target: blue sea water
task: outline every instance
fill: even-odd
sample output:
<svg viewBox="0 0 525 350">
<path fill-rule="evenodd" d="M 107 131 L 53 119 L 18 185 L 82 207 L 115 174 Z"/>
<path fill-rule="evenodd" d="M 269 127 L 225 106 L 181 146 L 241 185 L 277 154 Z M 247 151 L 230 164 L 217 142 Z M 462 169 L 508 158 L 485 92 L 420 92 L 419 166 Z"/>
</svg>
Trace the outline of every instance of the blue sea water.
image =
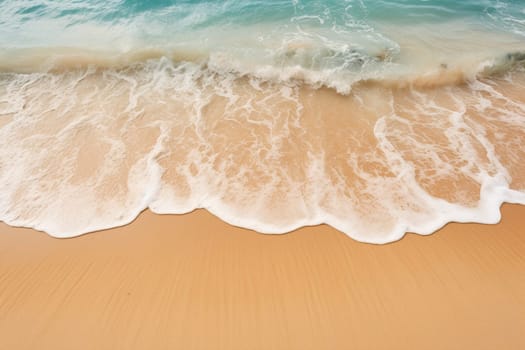
<svg viewBox="0 0 525 350">
<path fill-rule="evenodd" d="M 216 56 L 236 67 L 227 67 L 247 73 L 264 71 L 271 75 L 286 79 L 297 74 L 286 71 L 289 67 L 305 68 L 308 81 L 338 88 L 342 92 L 348 92 L 351 86 L 335 79 L 342 75 L 346 81 L 383 78 L 393 72 L 420 74 L 430 65 L 451 64 L 478 65 L 487 59 L 498 59 L 521 48 L 525 35 L 525 12 L 523 2 L 494 0 L 478 1 L 376 1 L 168 1 L 45 1 L 19 0 L 1 2 L 0 27 L 0 66 L 7 70 L 23 69 L 28 70 L 49 69 L 50 62 L 66 53 L 54 54 L 52 49 L 89 50 L 114 56 L 133 52 L 136 60 L 137 51 L 155 50 L 158 56 L 170 56 L 176 60 L 206 60 Z M 27 58 L 32 55 L 27 49 L 39 49 L 36 62 Z M 25 49 L 23 64 L 16 49 Z M 272 67 L 283 70 L 270 72 Z M 42 58 L 43 49 L 49 50 Z M 42 68 L 41 60 L 48 63 Z M 321 71 L 322 77 L 314 76 Z"/>
<path fill-rule="evenodd" d="M 525 153 L 521 146 L 525 137 L 525 2 L 518 0 L 374 0 L 166 1 L 112 0 L 108 1 L 0 0 L 0 193 L 0 219 L 12 225 L 34 227 L 55 236 L 72 236 L 129 223 L 145 208 L 158 213 L 184 213 L 203 207 L 230 223 L 268 233 L 283 233 L 304 225 L 327 223 L 363 242 L 382 243 L 399 239 L 407 231 L 428 234 L 450 221 L 497 222 L 501 202 L 525 203 Z"/>
<path fill-rule="evenodd" d="M 450 0 L 410 0 L 380 1 L 376 0 L 308 1 L 290 0 L 250 1 L 118 1 L 26 1 L 3 0 L 1 4 L 4 10 L 3 26 L 42 19 L 66 19 L 69 25 L 92 21 L 100 23 L 111 24 L 146 15 L 153 21 L 163 23 L 173 22 L 177 27 L 184 27 L 189 30 L 201 27 L 230 24 L 252 25 L 262 22 L 280 22 L 285 23 L 300 16 L 308 16 L 317 17 L 321 22 L 326 21 L 329 26 L 335 25 L 344 26 L 350 21 L 373 21 L 382 20 L 407 22 L 422 21 L 444 21 L 456 18 L 470 19 L 500 26 L 506 23 L 508 28 L 513 27 L 512 23 L 517 26 L 524 19 L 523 4 L 520 0 L 466 0 L 461 2 Z"/>
</svg>

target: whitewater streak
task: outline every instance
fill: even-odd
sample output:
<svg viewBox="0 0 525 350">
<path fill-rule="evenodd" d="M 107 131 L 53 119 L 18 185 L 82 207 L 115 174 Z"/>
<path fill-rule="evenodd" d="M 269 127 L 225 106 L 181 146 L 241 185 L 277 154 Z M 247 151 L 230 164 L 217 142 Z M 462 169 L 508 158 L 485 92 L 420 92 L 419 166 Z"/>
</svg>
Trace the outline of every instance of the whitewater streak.
<svg viewBox="0 0 525 350">
<path fill-rule="evenodd" d="M 432 7 L 414 2 L 408 8 L 401 2 L 380 2 L 392 10 L 391 17 L 378 17 L 374 1 L 340 7 L 340 3 L 278 2 L 270 4 L 281 13 L 265 12 L 255 19 L 256 2 L 248 13 L 244 4 L 228 1 L 221 7 L 204 1 L 169 5 L 111 2 L 108 6 L 132 11 L 121 18 L 118 11 L 101 14 L 101 4 L 96 1 L 70 5 L 46 2 L 37 7 L 10 2 L 1 18 L 3 32 L 18 40 L 0 38 L 0 220 L 12 225 L 36 228 L 57 237 L 68 237 L 127 224 L 146 208 L 160 214 L 181 214 L 204 208 L 231 224 L 266 233 L 285 233 L 302 226 L 326 223 L 362 242 L 384 243 L 400 239 L 406 231 L 428 235 L 450 221 L 492 223 L 500 220 L 499 206 L 504 202 L 525 204 L 525 95 L 525 51 L 519 15 L 512 11 L 517 5 L 495 8 L 452 4 Z M 420 20 L 410 24 L 404 21 L 407 12 Z M 45 40 L 35 28 L 56 34 Z M 471 13 L 486 13 L 482 25 Z M 174 19 L 170 25 L 160 20 L 164 15 Z M 125 31 L 143 27 L 144 33 Z"/>
</svg>

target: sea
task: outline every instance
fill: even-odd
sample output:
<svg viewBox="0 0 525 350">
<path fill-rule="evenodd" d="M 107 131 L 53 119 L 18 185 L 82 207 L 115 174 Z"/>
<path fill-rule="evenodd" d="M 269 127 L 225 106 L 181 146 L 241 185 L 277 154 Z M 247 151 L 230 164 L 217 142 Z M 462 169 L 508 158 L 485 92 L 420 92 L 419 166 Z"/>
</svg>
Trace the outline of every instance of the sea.
<svg viewBox="0 0 525 350">
<path fill-rule="evenodd" d="M 376 244 L 397 241 L 407 232 L 430 234 L 449 222 L 498 223 L 503 202 L 525 204 L 525 1 L 521 0 L 167 0 L 0 0 L 0 220 L 10 225 L 35 228 L 56 237 L 69 237 L 128 224 L 146 209 L 159 214 L 184 214 L 202 207 L 230 224 L 264 233 L 281 234 L 306 226 L 327 224 L 357 240 Z"/>
</svg>

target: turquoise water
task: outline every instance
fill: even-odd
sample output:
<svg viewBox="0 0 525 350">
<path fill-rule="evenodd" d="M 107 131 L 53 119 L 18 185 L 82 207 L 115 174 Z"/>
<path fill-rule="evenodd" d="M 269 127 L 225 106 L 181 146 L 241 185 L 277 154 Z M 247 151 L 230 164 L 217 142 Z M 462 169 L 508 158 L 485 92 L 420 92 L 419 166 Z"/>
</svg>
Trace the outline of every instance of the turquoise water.
<svg viewBox="0 0 525 350">
<path fill-rule="evenodd" d="M 106 1 L 0 0 L 0 219 L 12 225 L 33 227 L 55 236 L 66 237 L 127 224 L 145 209 L 164 214 L 185 213 L 203 207 L 231 224 L 269 233 L 283 233 L 305 225 L 327 223 L 361 241 L 383 243 L 399 239 L 406 231 L 428 234 L 450 221 L 498 222 L 501 202 L 525 203 L 525 94 L 525 3 L 521 1 L 474 0 L 318 1 Z"/>
<path fill-rule="evenodd" d="M 200 27 L 229 24 L 251 25 L 263 22 L 286 22 L 301 16 L 315 16 L 319 22 L 329 26 L 348 26 L 350 21 L 361 21 L 365 22 L 382 20 L 408 22 L 412 23 L 419 21 L 443 21 L 459 18 L 482 22 L 489 26 L 507 24 L 507 28 L 515 27 L 519 33 L 525 17 L 522 1 L 516 0 L 512 1 L 488 0 L 483 1 L 469 0 L 462 1 L 444 0 L 428 1 L 424 0 L 392 1 L 363 0 L 359 1 L 235 1 L 79 1 L 44 1 L 40 3 L 33 1 L 13 1 L 5 0 L 1 2 L 3 10 L 2 24 L 4 28 L 26 22 L 44 19 L 66 19 L 68 26 L 90 21 L 107 24 L 113 24 L 146 15 L 154 22 L 172 25 L 190 30 Z"/>
<path fill-rule="evenodd" d="M 522 50 L 525 33 L 525 9 L 521 1 L 470 1 L 448 1 L 67 1 L 47 1 L 39 4 L 34 1 L 2 1 L 0 19 L 0 69 L 26 71 L 45 70 L 62 62 L 66 49 L 98 52 L 97 59 L 89 59 L 84 51 L 82 63 L 100 63 L 101 56 L 112 58 L 132 52 L 133 56 L 122 61 L 141 59 L 139 52 L 149 51 L 144 58 L 150 58 L 154 49 L 157 56 L 166 56 L 178 61 L 211 61 L 222 68 L 274 79 L 304 78 L 309 83 L 336 88 L 339 92 L 348 93 L 354 81 L 370 79 L 394 79 L 423 74 L 433 67 L 444 65 L 462 66 L 473 75 L 488 60 L 499 61 L 507 54 Z M 32 53 L 38 53 L 32 61 Z"/>
</svg>

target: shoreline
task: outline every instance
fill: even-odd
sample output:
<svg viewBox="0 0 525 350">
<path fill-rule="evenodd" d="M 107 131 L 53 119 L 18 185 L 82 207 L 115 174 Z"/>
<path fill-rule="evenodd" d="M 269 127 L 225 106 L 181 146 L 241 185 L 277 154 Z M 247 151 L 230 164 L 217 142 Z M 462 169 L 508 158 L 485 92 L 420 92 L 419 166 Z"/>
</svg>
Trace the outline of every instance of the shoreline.
<svg viewBox="0 0 525 350">
<path fill-rule="evenodd" d="M 404 348 L 439 349 L 520 349 L 525 347 L 525 276 L 524 206 L 505 204 L 502 208 L 502 221 L 496 225 L 450 223 L 431 236 L 408 234 L 399 241 L 383 245 L 360 243 L 325 225 L 303 228 L 284 235 L 266 235 L 228 225 L 204 210 L 182 215 L 156 215 L 146 210 L 130 225 L 68 239 L 56 239 L 37 231 L 0 225 L 0 349 L 68 349 L 72 348 L 127 349 L 383 349 Z"/>
<path fill-rule="evenodd" d="M 450 221 L 469 222 L 497 222 L 502 201 L 525 204 L 525 180 L 520 160 L 525 158 L 518 141 L 525 137 L 522 114 L 525 103 L 520 89 L 525 83 L 525 72 L 509 72 L 509 76 L 480 81 L 476 84 L 419 89 L 361 86 L 345 97 L 330 89 L 315 89 L 302 85 L 251 83 L 248 77 L 222 76 L 196 65 L 182 69 L 154 65 L 113 75 L 105 71 L 72 71 L 68 74 L 34 75 L 10 75 L 3 86 L 6 103 L 1 108 L 6 116 L 0 134 L 6 146 L 0 154 L 0 164 L 11 165 L 17 159 L 15 168 L 4 167 L 2 180 L 5 190 L 0 210 L 1 219 L 15 226 L 35 227 L 58 236 L 70 236 L 130 223 L 146 206 L 158 213 L 185 213 L 202 206 L 231 224 L 270 233 L 282 233 L 303 226 L 325 222 L 361 241 L 376 243 L 398 240 L 407 229 L 420 233 L 431 233 Z M 158 72 L 166 84 L 152 89 Z M 136 82 L 142 92 L 137 94 L 130 81 Z M 229 92 L 223 96 L 220 87 L 224 84 Z M 21 174 L 32 174 L 29 180 Z M 181 92 L 176 82 L 185 87 Z"/>
</svg>

